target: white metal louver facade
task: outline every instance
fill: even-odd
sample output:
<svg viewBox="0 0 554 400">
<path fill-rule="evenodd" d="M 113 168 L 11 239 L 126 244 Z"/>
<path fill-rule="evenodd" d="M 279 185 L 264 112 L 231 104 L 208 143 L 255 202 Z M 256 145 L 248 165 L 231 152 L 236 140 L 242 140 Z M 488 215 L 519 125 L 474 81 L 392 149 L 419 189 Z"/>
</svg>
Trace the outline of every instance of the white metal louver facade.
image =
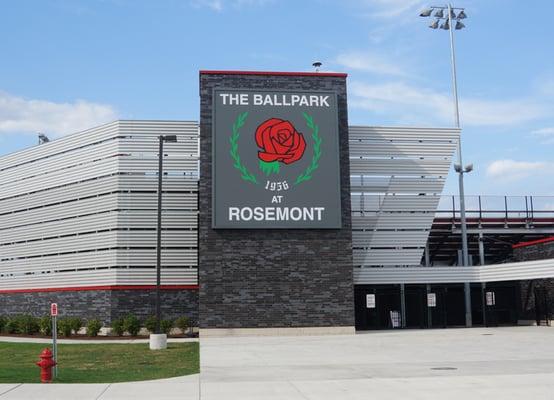
<svg viewBox="0 0 554 400">
<path fill-rule="evenodd" d="M 162 285 L 197 285 L 197 253 L 198 122 L 168 121 L 117 121 L 0 158 L 0 291 L 14 291 L 28 289 L 129 285 L 150 285 L 155 284 L 158 136 L 164 134 L 178 135 L 178 142 L 164 144 L 163 212 L 162 217 Z"/>
<path fill-rule="evenodd" d="M 357 272 L 359 268 L 390 266 L 412 266 L 419 265 L 456 147 L 460 133 L 459 129 L 437 128 L 383 127 L 350 126 L 349 131 L 353 242 L 353 256 L 355 272 L 355 283 L 371 283 L 362 278 L 366 275 Z"/>
</svg>

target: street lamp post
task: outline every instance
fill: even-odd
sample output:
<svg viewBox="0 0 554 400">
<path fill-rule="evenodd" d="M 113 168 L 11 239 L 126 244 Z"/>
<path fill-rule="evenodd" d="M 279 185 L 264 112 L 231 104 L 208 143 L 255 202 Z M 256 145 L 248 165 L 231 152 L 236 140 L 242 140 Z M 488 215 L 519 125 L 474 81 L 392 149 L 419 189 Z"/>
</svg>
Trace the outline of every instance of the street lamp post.
<svg viewBox="0 0 554 400">
<path fill-rule="evenodd" d="M 157 232 L 156 255 L 156 300 L 155 304 L 156 312 L 156 325 L 155 334 L 150 336 L 150 348 L 156 350 L 166 348 L 166 335 L 161 332 L 161 301 L 160 297 L 161 277 L 161 232 L 162 202 L 162 189 L 163 167 L 163 159 L 164 155 L 163 150 L 163 146 L 164 142 L 177 142 L 177 137 L 174 135 L 160 135 L 159 140 L 158 165 L 157 209 Z"/>
<path fill-rule="evenodd" d="M 420 14 L 421 17 L 429 17 L 434 13 L 435 20 L 428 26 L 433 29 L 438 28 L 449 31 L 450 40 L 452 81 L 455 120 L 455 124 L 456 128 L 460 128 L 460 123 L 457 84 L 454 42 L 454 36 L 453 31 L 463 29 L 465 26 L 461 20 L 467 18 L 464 8 L 455 8 L 449 4 L 445 6 L 432 6 L 424 10 Z M 461 136 L 457 145 L 458 163 L 453 166 L 459 177 L 460 219 L 461 225 L 462 247 L 462 260 L 463 266 L 469 266 L 469 261 L 465 204 L 464 183 L 463 178 L 465 173 L 469 173 L 473 168 L 471 164 L 463 168 L 461 141 Z M 467 327 L 472 327 L 471 294 L 470 282 L 464 282 L 465 309 L 465 322 Z"/>
</svg>

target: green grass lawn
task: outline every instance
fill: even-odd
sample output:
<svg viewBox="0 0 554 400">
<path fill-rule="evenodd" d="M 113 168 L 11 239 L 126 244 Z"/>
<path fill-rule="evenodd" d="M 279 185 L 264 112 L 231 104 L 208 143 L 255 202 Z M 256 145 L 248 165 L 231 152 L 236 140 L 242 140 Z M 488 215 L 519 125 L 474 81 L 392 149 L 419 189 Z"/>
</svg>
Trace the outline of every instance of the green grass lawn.
<svg viewBox="0 0 554 400">
<path fill-rule="evenodd" d="M 106 383 L 158 379 L 194 374 L 199 372 L 199 342 L 189 343 L 168 343 L 168 350 L 158 351 L 151 351 L 148 344 L 58 344 L 58 377 L 54 382 L 65 383 Z M 39 374 L 40 370 L 35 364 L 39 360 L 39 355 L 44 348 L 49 346 L 45 344 L 25 343 L 0 343 L 0 383 L 36 383 L 40 382 Z"/>
</svg>

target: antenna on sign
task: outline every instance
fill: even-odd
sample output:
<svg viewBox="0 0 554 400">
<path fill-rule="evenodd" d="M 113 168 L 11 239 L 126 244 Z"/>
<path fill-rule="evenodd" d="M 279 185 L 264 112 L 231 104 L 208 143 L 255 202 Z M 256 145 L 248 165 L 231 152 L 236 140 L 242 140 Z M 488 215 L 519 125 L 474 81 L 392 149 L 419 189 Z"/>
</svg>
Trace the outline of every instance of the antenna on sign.
<svg viewBox="0 0 554 400">
<path fill-rule="evenodd" d="M 46 135 L 42 133 L 38 133 L 38 144 L 40 145 L 49 142 L 50 140 Z"/>
<path fill-rule="evenodd" d="M 312 64 L 312 65 L 315 69 L 315 72 L 319 72 L 320 68 L 322 65 L 322 63 L 318 61 L 317 61 Z"/>
</svg>

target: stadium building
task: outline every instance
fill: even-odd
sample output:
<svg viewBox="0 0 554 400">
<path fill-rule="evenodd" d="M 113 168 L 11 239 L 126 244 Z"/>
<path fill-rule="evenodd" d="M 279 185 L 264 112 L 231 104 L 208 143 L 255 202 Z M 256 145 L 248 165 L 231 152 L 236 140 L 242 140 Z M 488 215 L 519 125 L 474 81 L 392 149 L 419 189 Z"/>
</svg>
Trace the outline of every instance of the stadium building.
<svg viewBox="0 0 554 400">
<path fill-rule="evenodd" d="M 0 314 L 47 314 L 50 302 L 58 302 L 61 315 L 102 319 L 108 326 L 113 319 L 132 313 L 142 318 L 154 314 L 156 281 L 158 160 L 162 157 L 161 260 L 162 315 L 167 318 L 189 315 L 206 335 L 264 333 L 346 333 L 368 329 L 465 326 L 464 283 L 470 282 L 473 326 L 530 323 L 552 320 L 554 300 L 554 198 L 527 196 L 466 196 L 470 265 L 462 265 L 459 198 L 441 195 L 461 132 L 454 128 L 348 126 L 346 74 L 225 71 L 200 71 L 200 121 L 117 121 L 0 157 Z M 160 136 L 177 139 L 165 141 L 162 155 L 158 150 Z"/>
</svg>

